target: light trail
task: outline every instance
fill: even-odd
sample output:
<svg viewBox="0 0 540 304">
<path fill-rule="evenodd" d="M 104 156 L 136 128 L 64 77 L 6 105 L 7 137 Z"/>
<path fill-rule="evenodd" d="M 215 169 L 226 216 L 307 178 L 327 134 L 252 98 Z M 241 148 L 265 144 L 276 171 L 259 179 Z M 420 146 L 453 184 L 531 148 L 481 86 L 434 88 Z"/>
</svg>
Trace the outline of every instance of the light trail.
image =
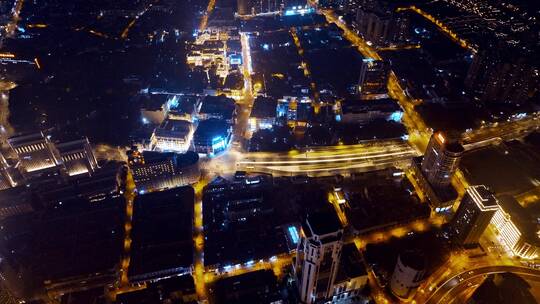
<svg viewBox="0 0 540 304">
<path fill-rule="evenodd" d="M 329 159 L 299 160 L 288 160 L 268 161 L 264 160 L 258 161 L 247 161 L 243 160 L 238 162 L 239 164 L 244 165 L 251 165 L 256 164 L 263 165 L 261 164 L 268 165 L 291 164 L 313 164 L 328 163 L 344 161 L 348 161 L 365 160 L 375 158 L 394 156 L 413 155 L 413 151 L 405 151 L 403 152 L 395 152 L 380 154 L 373 153 L 373 155 L 369 155 L 352 157 L 347 157 L 341 158 L 337 157 L 333 159 Z"/>
<path fill-rule="evenodd" d="M 289 32 L 292 37 L 298 52 L 298 54 L 302 59 L 301 65 L 304 72 L 304 76 L 308 78 L 310 82 L 310 85 L 313 96 L 313 105 L 315 113 L 318 113 L 320 108 L 318 91 L 316 85 L 314 81 L 308 64 L 304 57 L 305 52 L 302 46 L 295 27 L 291 27 Z"/>
<path fill-rule="evenodd" d="M 9 101 L 9 90 L 15 88 L 16 84 L 12 82 L 8 82 L 0 81 L 0 147 L 3 143 L 3 140 L 13 134 L 14 130 L 9 121 L 10 116 Z"/>
<path fill-rule="evenodd" d="M 123 39 L 125 39 L 128 37 L 130 29 L 134 26 L 138 19 L 144 15 L 153 5 L 153 3 L 150 3 L 141 11 L 134 17 L 122 32 L 120 37 Z M 157 2 L 158 0 L 154 1 Z"/>
<path fill-rule="evenodd" d="M 205 30 L 208 24 L 208 19 L 210 15 L 214 9 L 215 8 L 216 0 L 209 0 L 209 2 L 205 13 L 201 20 L 199 27 L 199 31 L 202 32 Z"/>
<path fill-rule="evenodd" d="M 133 206 L 136 195 L 136 188 L 131 171 L 129 169 L 126 178 L 126 184 L 124 197 L 126 202 L 126 209 L 124 229 L 124 245 L 123 250 L 124 250 L 121 262 L 120 277 L 120 289 L 129 287 L 128 271 L 129 269 L 131 253 L 131 245 L 132 241 L 131 237 L 133 214 Z"/>
<path fill-rule="evenodd" d="M 461 272 L 446 279 L 443 284 L 438 287 L 425 303 L 430 304 L 446 303 L 444 300 L 457 288 L 461 287 L 470 281 L 469 280 L 477 278 L 481 276 L 506 272 L 510 272 L 521 275 L 533 276 L 540 279 L 540 270 L 533 269 L 519 266 L 501 265 L 497 265 L 495 266 L 491 266 L 479 267 Z"/>
<path fill-rule="evenodd" d="M 210 177 L 204 175 L 198 183 L 193 186 L 195 193 L 193 231 L 194 253 L 194 278 L 196 290 L 199 299 L 205 299 L 207 298 L 205 286 L 206 281 L 205 280 L 204 253 L 204 241 L 203 210 L 202 199 L 204 187 L 210 182 Z"/>
</svg>

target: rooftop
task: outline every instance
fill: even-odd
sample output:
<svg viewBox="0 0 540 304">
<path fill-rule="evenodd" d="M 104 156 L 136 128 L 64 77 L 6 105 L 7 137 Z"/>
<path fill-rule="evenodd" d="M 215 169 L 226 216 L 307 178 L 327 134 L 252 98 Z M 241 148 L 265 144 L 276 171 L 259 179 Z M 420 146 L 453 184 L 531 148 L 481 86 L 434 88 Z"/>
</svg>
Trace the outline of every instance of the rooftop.
<svg viewBox="0 0 540 304">
<path fill-rule="evenodd" d="M 405 266 L 419 271 L 425 269 L 425 265 L 426 263 L 424 255 L 417 251 L 413 250 L 407 250 L 401 253 L 400 252 L 399 258 L 403 264 Z"/>
<path fill-rule="evenodd" d="M 45 141 L 45 138 L 42 132 L 37 132 L 39 133 L 35 133 L 24 135 L 14 136 L 9 138 L 8 141 L 14 148 L 19 146 L 42 141 Z"/>
<path fill-rule="evenodd" d="M 402 110 L 395 100 L 391 99 L 365 100 L 353 100 L 349 99 L 342 102 L 342 110 L 343 114 L 352 113 L 363 113 L 371 111 L 394 112 Z"/>
<path fill-rule="evenodd" d="M 496 207 L 498 204 L 496 199 L 492 192 L 484 185 L 480 185 L 476 186 L 471 186 L 467 189 L 467 193 L 469 193 L 475 201 L 476 202 L 480 204 L 484 208 Z"/>
<path fill-rule="evenodd" d="M 283 300 L 282 296 L 279 291 L 277 279 L 272 270 L 257 270 L 259 271 L 250 272 L 245 274 L 222 279 L 217 281 L 215 285 L 215 299 L 217 304 L 259 303 L 263 304 L 278 303 L 278 301 Z"/>
<path fill-rule="evenodd" d="M 234 114 L 235 108 L 235 103 L 233 99 L 220 95 L 222 96 L 205 96 L 202 102 L 202 105 L 200 110 L 200 114 L 218 115 L 222 117 L 222 119 L 232 119 Z"/>
<path fill-rule="evenodd" d="M 251 117 L 260 118 L 276 117 L 276 114 L 277 100 L 273 98 L 262 97 L 260 96 L 255 99 L 253 107 L 251 114 Z"/>
<path fill-rule="evenodd" d="M 148 151 L 144 151 L 143 156 L 145 164 L 149 164 L 163 161 L 169 159 L 173 159 L 177 166 L 180 167 L 188 166 L 197 163 L 199 159 L 199 157 L 197 153 L 190 151 L 185 152 L 187 153 L 180 154 L 172 152 L 164 152 Z"/>
<path fill-rule="evenodd" d="M 89 145 L 89 142 L 87 138 L 82 139 L 73 141 L 60 143 L 55 145 L 57 149 L 60 153 L 69 152 L 75 150 L 79 150 L 84 149 L 86 145 Z"/>
<path fill-rule="evenodd" d="M 192 187 L 182 187 L 169 190 L 136 196 L 134 206 L 134 218 L 132 236 L 131 262 L 129 272 L 130 279 L 134 281 L 141 281 L 162 278 L 168 276 L 181 274 L 191 267 L 193 262 L 193 248 L 192 231 L 194 192 Z"/>
<path fill-rule="evenodd" d="M 155 129 L 155 135 L 161 137 L 185 137 L 191 132 L 192 126 L 191 122 L 184 120 L 180 120 L 166 119 L 161 125 L 161 126 Z"/>
<path fill-rule="evenodd" d="M 334 233 L 339 232 L 342 228 L 341 224 L 337 216 L 333 210 L 330 210 L 326 212 L 316 212 L 308 214 L 306 221 L 310 228 L 313 233 L 320 236 Z"/>
<path fill-rule="evenodd" d="M 338 283 L 358 277 L 363 276 L 367 276 L 367 272 L 366 270 L 359 252 L 354 243 L 348 243 L 343 245 L 341 255 L 338 273 L 336 277 L 336 283 Z"/>
<path fill-rule="evenodd" d="M 216 137 L 225 135 L 230 127 L 229 123 L 223 120 L 217 119 L 210 119 L 201 121 L 200 122 L 194 135 L 194 140 L 210 140 Z"/>
</svg>

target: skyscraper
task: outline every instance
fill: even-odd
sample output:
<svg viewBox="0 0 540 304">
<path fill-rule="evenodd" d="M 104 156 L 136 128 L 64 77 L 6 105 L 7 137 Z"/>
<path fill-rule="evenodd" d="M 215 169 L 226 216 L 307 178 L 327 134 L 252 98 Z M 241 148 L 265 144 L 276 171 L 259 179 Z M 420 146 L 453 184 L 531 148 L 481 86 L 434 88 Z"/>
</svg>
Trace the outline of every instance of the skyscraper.
<svg viewBox="0 0 540 304">
<path fill-rule="evenodd" d="M 437 132 L 432 135 L 421 164 L 421 169 L 423 174 L 432 187 L 444 187 L 449 185 L 452 177 L 457 169 L 464 149 L 462 145 L 456 142 L 450 140 L 441 132 Z"/>
<path fill-rule="evenodd" d="M 343 242 L 342 240 L 343 230 L 337 217 L 334 213 L 330 212 L 311 213 L 302 225 L 303 237 L 299 243 L 295 268 L 300 296 L 301 303 L 315 303 L 326 299 L 332 296 L 334 283 L 338 269 Z"/>
<path fill-rule="evenodd" d="M 363 59 L 361 68 L 358 88 L 358 92 L 363 96 L 368 97 L 378 97 L 376 96 L 386 97 L 387 90 L 387 86 L 389 71 L 389 67 L 387 63 L 383 61 L 379 60 L 375 60 L 370 58 Z"/>
<path fill-rule="evenodd" d="M 377 46 L 382 46 L 404 42 L 408 39 L 409 25 L 409 19 L 407 14 L 396 12 L 397 5 L 389 1 L 381 1 L 365 0 L 360 3 L 357 11 L 356 20 L 357 28 L 360 34 L 367 40 Z"/>
<path fill-rule="evenodd" d="M 468 188 L 465 195 L 460 204 L 460 205 L 449 226 L 450 235 L 461 245 L 471 245 L 476 244 L 493 217 L 495 213 L 499 208 L 497 201 L 493 194 L 483 185 L 476 186 L 472 186 Z"/>
</svg>

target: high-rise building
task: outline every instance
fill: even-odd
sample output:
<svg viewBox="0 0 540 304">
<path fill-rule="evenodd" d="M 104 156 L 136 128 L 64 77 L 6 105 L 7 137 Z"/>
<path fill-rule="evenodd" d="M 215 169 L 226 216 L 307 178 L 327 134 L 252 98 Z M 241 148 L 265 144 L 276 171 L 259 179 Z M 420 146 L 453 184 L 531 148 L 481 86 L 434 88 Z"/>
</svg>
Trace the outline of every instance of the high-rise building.
<svg viewBox="0 0 540 304">
<path fill-rule="evenodd" d="M 492 45 L 487 45 L 482 48 L 478 53 L 473 55 L 473 60 L 469 68 L 465 83 L 466 87 L 474 93 L 481 101 L 498 102 L 506 102 L 519 103 L 529 100 L 529 95 L 537 86 L 538 76 L 537 72 L 539 68 L 534 63 L 527 59 L 527 55 L 523 54 L 524 51 L 511 50 L 503 45 L 496 44 Z"/>
<path fill-rule="evenodd" d="M 342 236 L 343 230 L 339 221 L 335 213 L 327 212 L 319 212 L 308 215 L 302 226 L 303 233 L 303 237 L 298 246 L 297 257 L 295 268 L 300 296 L 301 303 L 315 303 L 330 298 L 333 294 L 333 288 L 338 270 L 341 252 L 343 244 Z"/>
<path fill-rule="evenodd" d="M 237 0 L 237 11 L 238 15 L 243 15 L 262 14 L 269 13 L 280 12 L 285 3 L 284 0 Z"/>
<path fill-rule="evenodd" d="M 413 251 L 405 251 L 399 255 L 395 268 L 390 281 L 390 288 L 393 294 L 402 299 L 410 299 L 422 281 L 425 273 L 425 259 L 420 253 Z"/>
<path fill-rule="evenodd" d="M 391 44 L 404 42 L 408 39 L 409 25 L 409 19 L 406 13 L 402 13 L 396 12 L 396 6 L 387 1 L 381 1 L 365 0 L 360 3 L 357 11 L 356 22 L 356 27 L 359 33 L 364 39 L 377 46 L 385 46 Z"/>
<path fill-rule="evenodd" d="M 363 59 L 361 68 L 358 88 L 358 92 L 362 95 L 367 97 L 374 96 L 386 97 L 387 90 L 387 86 L 388 78 L 390 70 L 388 64 L 385 62 L 380 60 L 376 60 L 369 58 Z"/>
<path fill-rule="evenodd" d="M 89 141 L 87 137 L 83 139 L 55 145 L 67 174 L 67 175 L 74 176 L 84 174 L 92 175 L 98 167 L 98 164 Z"/>
<path fill-rule="evenodd" d="M 457 211 L 452 220 L 449 226 L 450 233 L 456 242 L 462 245 L 472 245 L 477 244 L 482 234 L 489 224 L 496 211 L 499 209 L 497 201 L 493 194 L 483 185 L 469 187 L 459 206 Z"/>
<path fill-rule="evenodd" d="M 19 158 L 21 170 L 25 173 L 29 173 L 58 166 L 60 161 L 55 154 L 53 145 L 47 137 L 46 138 L 42 132 L 27 135 L 12 137 L 8 139 L 8 142 Z"/>
<path fill-rule="evenodd" d="M 443 187 L 447 186 L 451 183 L 451 179 L 458 167 L 460 159 L 464 150 L 462 145 L 445 137 L 445 135 L 441 132 L 437 132 L 432 135 L 421 164 L 421 169 L 423 174 L 432 187 Z"/>
</svg>

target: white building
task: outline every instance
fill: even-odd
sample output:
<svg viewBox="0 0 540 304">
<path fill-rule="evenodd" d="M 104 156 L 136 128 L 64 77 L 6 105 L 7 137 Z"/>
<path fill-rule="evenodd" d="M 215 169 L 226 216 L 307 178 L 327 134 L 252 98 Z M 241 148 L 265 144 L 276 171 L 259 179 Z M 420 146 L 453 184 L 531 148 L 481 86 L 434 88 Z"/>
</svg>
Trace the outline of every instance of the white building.
<svg viewBox="0 0 540 304">
<path fill-rule="evenodd" d="M 540 257 L 540 236 L 535 221 L 535 216 L 529 212 L 524 208 L 511 196 L 501 196 L 498 202 L 500 207 L 491 220 L 492 225 L 498 234 L 498 240 L 515 255 L 527 259 L 532 259 Z"/>
<path fill-rule="evenodd" d="M 393 294 L 398 297 L 404 299 L 410 299 L 414 294 L 417 288 L 422 281 L 425 273 L 425 262 L 423 257 L 414 252 L 406 251 L 398 256 L 398 259 L 390 281 L 390 288 Z"/>
<path fill-rule="evenodd" d="M 170 152 L 184 153 L 189 150 L 193 134 L 193 127 L 191 122 L 184 120 L 180 120 L 166 119 L 159 127 L 155 129 L 150 139 L 150 149 L 155 151 Z"/>
<path fill-rule="evenodd" d="M 303 236 L 301 241 L 298 246 L 295 268 L 301 303 L 314 303 L 330 299 L 334 293 L 334 284 L 338 270 L 343 242 L 342 240 L 343 230 L 339 221 L 335 213 L 315 213 L 308 215 L 302 226 Z"/>
</svg>

